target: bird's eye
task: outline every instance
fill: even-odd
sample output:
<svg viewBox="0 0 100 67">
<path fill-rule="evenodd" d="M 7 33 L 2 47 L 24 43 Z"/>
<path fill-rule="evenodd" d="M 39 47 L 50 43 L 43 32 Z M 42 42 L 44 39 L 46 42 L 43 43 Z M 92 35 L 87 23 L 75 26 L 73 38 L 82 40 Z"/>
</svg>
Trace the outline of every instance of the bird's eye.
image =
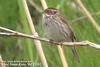
<svg viewBox="0 0 100 67">
<path fill-rule="evenodd" d="M 56 11 L 54 11 L 54 14 L 56 14 Z"/>
</svg>

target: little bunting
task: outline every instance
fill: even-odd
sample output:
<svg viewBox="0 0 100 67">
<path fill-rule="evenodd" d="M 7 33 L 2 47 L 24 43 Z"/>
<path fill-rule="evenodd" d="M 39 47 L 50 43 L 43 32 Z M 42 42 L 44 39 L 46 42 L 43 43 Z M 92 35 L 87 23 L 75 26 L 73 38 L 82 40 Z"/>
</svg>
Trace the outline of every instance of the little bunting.
<svg viewBox="0 0 100 67">
<path fill-rule="evenodd" d="M 53 8 L 48 8 L 44 10 L 44 19 L 43 17 L 44 21 L 44 24 L 43 22 L 44 28 L 44 30 L 46 34 L 48 39 L 58 42 L 74 42 L 75 40 L 75 36 L 69 23 L 68 20 L 67 20 L 61 15 L 57 9 Z M 78 62 L 80 62 L 80 59 L 78 54 L 75 48 L 75 46 L 71 46 L 72 51 L 73 55 Z"/>
</svg>

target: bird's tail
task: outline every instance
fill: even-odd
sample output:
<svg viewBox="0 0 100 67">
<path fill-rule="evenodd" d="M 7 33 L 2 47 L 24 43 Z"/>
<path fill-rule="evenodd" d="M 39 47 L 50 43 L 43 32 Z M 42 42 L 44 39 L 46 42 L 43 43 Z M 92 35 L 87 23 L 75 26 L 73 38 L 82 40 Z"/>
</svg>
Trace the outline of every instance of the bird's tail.
<svg viewBox="0 0 100 67">
<path fill-rule="evenodd" d="M 80 58 L 78 53 L 75 47 L 76 46 L 72 46 L 72 51 L 73 55 L 78 63 L 80 62 Z"/>
</svg>

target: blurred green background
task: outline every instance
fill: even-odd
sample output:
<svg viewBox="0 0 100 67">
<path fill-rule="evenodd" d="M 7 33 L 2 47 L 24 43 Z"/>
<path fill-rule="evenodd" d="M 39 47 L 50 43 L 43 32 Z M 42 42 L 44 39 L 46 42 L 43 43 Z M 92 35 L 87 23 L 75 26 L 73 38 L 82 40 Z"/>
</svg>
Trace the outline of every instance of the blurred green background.
<svg viewBox="0 0 100 67">
<path fill-rule="evenodd" d="M 75 0 L 46 0 L 48 7 L 51 7 L 58 8 L 61 14 L 63 14 L 65 18 L 66 18 L 69 20 L 74 32 L 75 32 L 76 36 L 79 41 L 86 40 L 88 40 L 95 43 L 100 43 L 100 34 L 95 30 L 93 26 L 87 18 L 82 19 L 78 21 L 73 21 L 78 18 L 84 16 L 81 10 L 77 4 L 76 4 Z M 2 56 L 3 60 L 8 61 L 14 61 L 12 60 L 19 61 L 32 61 L 35 63 L 41 63 L 35 47 L 34 44 L 34 42 L 32 40 L 23 38 L 18 38 L 12 37 L 0 36 L 0 55 Z M 22 1 L 20 0 L 0 0 L 0 26 L 1 26 L 14 30 L 28 34 L 31 34 L 29 28 L 27 21 L 27 20 L 23 6 Z M 65 46 L 65 54 L 68 61 L 69 67 L 100 67 L 100 51 L 94 48 L 89 47 L 85 46 L 76 47 L 80 55 L 80 60 L 82 61 L 78 64 L 73 57 L 71 51 L 69 47 Z M 40 0 L 34 0 L 34 2 L 37 7 L 32 6 L 32 3 L 31 5 L 29 0 L 27 1 L 30 11 L 31 15 L 33 19 L 36 30 L 39 34 L 39 36 L 44 37 L 44 35 L 42 23 L 42 13 L 44 13 L 39 11 L 35 8 L 39 8 L 39 10 L 42 10 L 41 4 Z M 49 67 L 62 67 L 62 64 L 59 56 L 58 51 L 55 45 L 54 46 L 50 45 L 45 45 L 43 44 L 48 44 L 50 43 L 46 43 L 42 42 L 43 45 L 42 45 Z M 87 9 L 88 9 L 90 13 L 94 14 L 100 11 L 100 0 L 82 0 L 82 1 Z M 100 16 L 99 14 L 97 15 L 93 15 L 94 18 L 100 26 Z M 33 67 L 42 67 L 42 65 L 38 66 L 37 65 Z M 5 32 L 2 30 L 0 30 L 0 32 Z M 11 66 L 14 67 L 16 66 Z"/>
</svg>

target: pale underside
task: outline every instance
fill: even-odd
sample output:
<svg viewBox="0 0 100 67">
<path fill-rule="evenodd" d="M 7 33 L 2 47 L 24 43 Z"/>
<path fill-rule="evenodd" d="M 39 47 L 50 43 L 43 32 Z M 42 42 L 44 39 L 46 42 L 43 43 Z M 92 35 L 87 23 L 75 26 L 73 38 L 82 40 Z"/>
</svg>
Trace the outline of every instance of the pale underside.
<svg viewBox="0 0 100 67">
<path fill-rule="evenodd" d="M 72 41 L 72 40 L 69 36 L 71 32 L 67 25 L 64 24 L 66 23 L 62 23 L 62 22 L 59 18 L 59 17 L 54 16 L 50 16 L 48 17 L 44 17 L 44 27 L 47 38 L 55 41 L 68 41 L 66 42 L 71 41 Z"/>
</svg>

